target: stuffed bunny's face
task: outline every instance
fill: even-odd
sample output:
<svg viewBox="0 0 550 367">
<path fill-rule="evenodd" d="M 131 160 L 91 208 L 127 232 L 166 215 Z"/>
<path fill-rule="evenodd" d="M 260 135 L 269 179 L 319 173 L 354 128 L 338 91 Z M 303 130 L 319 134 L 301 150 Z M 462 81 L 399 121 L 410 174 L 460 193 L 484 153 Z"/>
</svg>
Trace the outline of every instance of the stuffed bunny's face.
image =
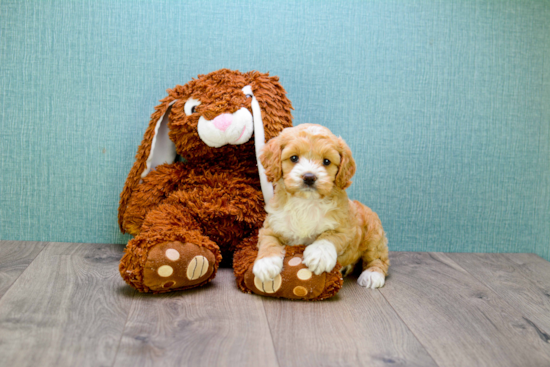
<svg viewBox="0 0 550 367">
<path fill-rule="evenodd" d="M 257 72 L 244 73 L 223 69 L 206 75 L 202 75 L 182 86 L 180 85 L 169 91 L 169 96 L 163 100 L 164 104 L 160 107 L 167 110 L 157 125 L 162 126 L 164 121 L 170 140 L 174 143 L 176 152 L 186 158 L 205 157 L 221 157 L 225 155 L 246 152 L 254 153 L 254 142 L 251 136 L 255 135 L 256 145 L 263 146 L 265 138 L 269 139 L 275 136 L 285 127 L 291 126 L 291 105 L 285 95 L 286 93 L 279 83 L 278 78 Z M 156 145 L 154 141 L 150 155 L 156 156 Z M 159 133 L 155 133 L 155 141 L 162 129 L 156 129 Z M 239 148 L 240 144 L 247 146 Z"/>
<path fill-rule="evenodd" d="M 184 116 L 175 119 L 171 126 L 175 133 L 174 139 L 177 143 L 183 133 L 193 140 L 193 146 L 198 145 L 197 139 L 210 148 L 219 148 L 225 145 L 240 145 L 249 141 L 254 131 L 254 118 L 252 112 L 253 95 L 250 86 L 246 85 L 246 78 L 235 75 L 225 75 L 225 78 L 215 78 L 207 76 L 202 79 L 196 80 L 188 84 L 192 90 L 188 98 L 184 101 Z M 217 83 L 212 86 L 208 85 L 215 81 Z"/>
<path fill-rule="evenodd" d="M 226 144 L 237 145 L 243 144 L 251 138 L 253 131 L 253 115 L 249 110 L 252 99 L 252 94 L 243 94 L 243 96 L 232 96 L 234 101 L 230 101 L 226 107 L 228 111 L 237 110 L 233 112 L 224 112 L 220 113 L 211 120 L 207 119 L 204 115 L 199 117 L 197 125 L 197 131 L 200 138 L 205 144 L 211 147 L 218 148 Z M 212 115 L 217 106 L 208 106 L 200 108 L 201 102 L 199 99 L 189 98 L 185 104 L 184 109 L 187 116 L 197 113 L 197 109 L 206 111 L 205 115 Z"/>
</svg>

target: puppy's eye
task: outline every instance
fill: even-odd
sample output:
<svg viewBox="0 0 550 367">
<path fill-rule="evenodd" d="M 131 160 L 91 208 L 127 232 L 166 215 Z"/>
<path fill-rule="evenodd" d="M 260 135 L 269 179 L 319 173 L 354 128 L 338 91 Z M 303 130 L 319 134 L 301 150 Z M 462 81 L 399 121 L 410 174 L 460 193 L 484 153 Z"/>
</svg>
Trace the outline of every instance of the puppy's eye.
<svg viewBox="0 0 550 367">
<path fill-rule="evenodd" d="M 298 162 L 299 158 L 299 157 L 295 155 L 290 157 L 291 162 L 295 163 Z"/>
<path fill-rule="evenodd" d="M 324 166 L 327 166 L 331 164 L 331 161 L 327 159 L 324 159 L 323 162 Z"/>
</svg>

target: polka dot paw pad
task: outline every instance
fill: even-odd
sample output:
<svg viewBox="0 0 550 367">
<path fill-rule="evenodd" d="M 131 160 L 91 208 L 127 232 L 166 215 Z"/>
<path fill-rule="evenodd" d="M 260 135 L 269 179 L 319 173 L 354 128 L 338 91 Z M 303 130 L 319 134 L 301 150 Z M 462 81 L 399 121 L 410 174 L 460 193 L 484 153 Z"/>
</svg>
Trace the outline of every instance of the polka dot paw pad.
<svg viewBox="0 0 550 367">
<path fill-rule="evenodd" d="M 209 268 L 209 263 L 207 259 L 203 256 L 195 256 L 191 261 L 188 266 L 187 271 L 187 278 L 190 280 L 195 280 L 200 278 L 205 275 Z"/>
<path fill-rule="evenodd" d="M 252 265 L 245 274 L 245 284 L 254 293 L 266 296 L 287 298 L 292 299 L 311 299 L 320 295 L 325 288 L 326 274 L 316 275 L 311 272 L 304 264 L 301 256 L 290 256 L 284 259 L 283 269 L 281 273 L 271 281 L 263 282 L 256 278 L 252 272 Z"/>
<path fill-rule="evenodd" d="M 190 243 L 183 244 L 182 242 L 176 241 L 158 244 L 150 249 L 143 271 L 143 283 L 153 291 L 159 291 L 192 286 L 203 282 L 209 278 L 213 273 L 215 261 L 215 257 L 209 250 Z"/>
<path fill-rule="evenodd" d="M 258 278 L 254 277 L 254 284 L 257 289 L 263 291 L 261 292 L 266 293 L 270 294 L 274 293 L 280 289 L 282 281 L 282 278 L 280 274 L 273 279 L 274 280 L 262 282 Z"/>
</svg>

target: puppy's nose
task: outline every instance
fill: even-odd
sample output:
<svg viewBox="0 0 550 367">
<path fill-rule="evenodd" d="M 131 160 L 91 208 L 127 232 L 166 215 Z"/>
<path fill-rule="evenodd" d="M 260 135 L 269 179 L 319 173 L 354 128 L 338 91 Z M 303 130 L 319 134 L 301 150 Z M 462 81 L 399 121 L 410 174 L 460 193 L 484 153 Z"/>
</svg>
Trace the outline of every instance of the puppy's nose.
<svg viewBox="0 0 550 367">
<path fill-rule="evenodd" d="M 228 113 L 226 113 L 218 116 L 212 121 L 214 126 L 218 129 L 224 131 L 231 125 L 232 121 L 232 115 Z"/>
<path fill-rule="evenodd" d="M 314 174 L 310 173 L 305 173 L 303 176 L 303 180 L 306 185 L 309 186 L 313 186 L 317 178 Z"/>
</svg>

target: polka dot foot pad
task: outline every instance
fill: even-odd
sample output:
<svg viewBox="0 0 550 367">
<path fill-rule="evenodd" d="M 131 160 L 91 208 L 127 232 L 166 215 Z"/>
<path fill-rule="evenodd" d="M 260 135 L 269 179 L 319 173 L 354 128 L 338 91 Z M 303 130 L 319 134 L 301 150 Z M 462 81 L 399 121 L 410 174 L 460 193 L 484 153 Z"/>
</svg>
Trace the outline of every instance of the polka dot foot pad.
<svg viewBox="0 0 550 367">
<path fill-rule="evenodd" d="M 215 257 L 209 250 L 190 243 L 184 244 L 178 241 L 158 244 L 150 250 L 148 256 L 143 272 L 144 284 L 153 291 L 163 291 L 196 285 L 201 283 L 208 279 L 213 273 L 215 262 Z"/>
<path fill-rule="evenodd" d="M 324 291 L 326 280 L 326 273 L 316 275 L 311 272 L 303 262 L 302 255 L 297 254 L 285 258 L 282 272 L 271 281 L 263 282 L 256 278 L 252 272 L 252 265 L 245 274 L 245 285 L 253 292 L 260 295 L 274 297 L 279 297 L 291 299 L 312 299 L 317 297 Z"/>
</svg>

